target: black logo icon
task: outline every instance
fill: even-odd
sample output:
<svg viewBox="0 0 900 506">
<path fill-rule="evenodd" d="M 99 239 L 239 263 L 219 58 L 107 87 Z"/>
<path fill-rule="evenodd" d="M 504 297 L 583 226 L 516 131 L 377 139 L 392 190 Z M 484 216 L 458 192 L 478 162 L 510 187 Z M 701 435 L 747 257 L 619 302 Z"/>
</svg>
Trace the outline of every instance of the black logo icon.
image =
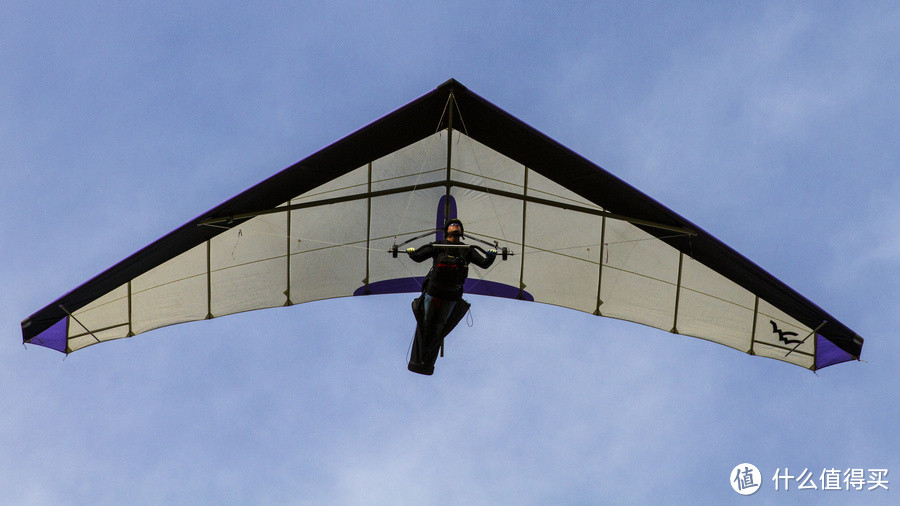
<svg viewBox="0 0 900 506">
<path fill-rule="evenodd" d="M 787 331 L 783 331 L 779 329 L 774 321 L 770 319 L 773 329 L 773 333 L 777 333 L 779 337 L 779 340 L 786 344 L 798 344 L 804 342 L 801 340 L 787 339 L 787 336 L 798 336 L 797 332 Z"/>
</svg>

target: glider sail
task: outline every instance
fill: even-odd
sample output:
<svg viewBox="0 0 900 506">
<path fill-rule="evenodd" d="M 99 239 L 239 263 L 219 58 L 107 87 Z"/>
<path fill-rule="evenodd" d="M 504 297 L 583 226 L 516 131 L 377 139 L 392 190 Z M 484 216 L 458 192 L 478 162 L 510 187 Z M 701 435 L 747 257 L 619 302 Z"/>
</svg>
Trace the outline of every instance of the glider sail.
<svg viewBox="0 0 900 506">
<path fill-rule="evenodd" d="M 22 323 L 24 341 L 68 353 L 99 342 L 128 337 L 164 326 L 241 312 L 337 297 L 419 291 L 421 280 L 409 261 L 389 253 L 395 245 L 431 233 L 447 219 L 457 216 L 465 222 L 467 237 L 496 245 L 505 258 L 486 271 L 473 270 L 466 292 L 552 304 L 713 341 L 748 353 L 773 358 L 814 370 L 860 357 L 863 339 L 795 291 L 701 229 L 599 167 L 567 149 L 451 80 L 424 96 L 314 154 L 187 223 L 39 311 Z"/>
</svg>

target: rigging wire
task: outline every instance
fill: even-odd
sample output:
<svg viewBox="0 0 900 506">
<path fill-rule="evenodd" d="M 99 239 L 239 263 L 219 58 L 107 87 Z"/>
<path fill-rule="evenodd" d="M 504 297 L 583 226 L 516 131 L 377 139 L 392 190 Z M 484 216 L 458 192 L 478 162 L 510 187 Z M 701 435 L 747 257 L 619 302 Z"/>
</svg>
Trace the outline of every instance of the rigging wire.
<svg viewBox="0 0 900 506">
<path fill-rule="evenodd" d="M 477 152 L 472 142 L 468 143 L 468 147 L 475 161 L 475 165 L 483 181 L 483 187 L 488 196 L 492 211 L 504 242 L 509 242 L 504 230 L 502 221 L 499 216 L 490 188 L 486 184 L 489 179 L 494 179 L 486 176 L 479 160 Z M 455 101 L 454 104 L 459 115 L 459 119 L 462 126 L 462 130 L 465 135 L 470 138 L 462 113 Z M 457 145 L 461 144 L 462 139 L 458 137 Z"/>
<path fill-rule="evenodd" d="M 397 230 L 394 236 L 395 238 L 399 235 L 402 228 L 402 225 L 409 211 L 414 194 L 421 178 L 425 171 L 425 165 L 429 158 L 427 155 L 431 153 L 432 147 L 437 138 L 431 136 L 426 149 L 426 156 L 422 156 L 422 161 L 418 170 L 413 188 L 409 193 L 409 197 L 407 200 L 406 206 L 400 220 L 398 220 Z M 452 95 L 447 99 L 435 130 L 435 134 L 440 133 L 440 127 L 448 111 L 452 97 Z"/>
<path fill-rule="evenodd" d="M 319 238 L 305 237 L 300 237 L 287 233 L 247 229 L 242 226 L 235 229 L 236 236 L 230 250 L 232 259 L 235 259 L 235 254 L 238 250 L 238 244 L 243 240 L 249 240 L 254 237 L 270 237 L 290 240 L 296 244 L 309 243 L 317 244 L 322 246 L 291 253 L 293 255 L 332 248 L 348 248 L 379 253 L 391 253 L 393 249 L 387 249 L 368 246 L 364 246 L 365 239 L 349 242 L 337 242 Z M 529 256 L 537 254 L 554 254 L 589 261 L 588 259 L 570 252 L 581 250 L 590 251 L 594 245 L 590 244 L 554 248 L 542 248 L 532 245 L 526 250 L 519 252 L 508 251 L 507 255 L 518 255 Z M 665 239 L 683 237 L 685 234 L 674 234 L 666 236 L 603 242 L 603 249 L 605 253 L 604 264 L 609 264 L 610 246 L 629 244 Z M 415 231 L 416 236 L 396 245 L 402 246 L 432 234 L 432 229 Z M 498 249 L 498 256 L 502 249 L 498 244 L 489 242 L 470 235 L 468 239 L 480 242 L 488 246 Z M 390 238 L 389 236 L 372 238 L 372 242 Z M 400 262 L 412 277 L 412 272 L 406 264 Z M 499 264 L 494 264 L 485 274 L 494 268 Z M 474 248 L 479 245 L 469 244 Z M 270 258 L 258 259 L 262 261 Z"/>
</svg>

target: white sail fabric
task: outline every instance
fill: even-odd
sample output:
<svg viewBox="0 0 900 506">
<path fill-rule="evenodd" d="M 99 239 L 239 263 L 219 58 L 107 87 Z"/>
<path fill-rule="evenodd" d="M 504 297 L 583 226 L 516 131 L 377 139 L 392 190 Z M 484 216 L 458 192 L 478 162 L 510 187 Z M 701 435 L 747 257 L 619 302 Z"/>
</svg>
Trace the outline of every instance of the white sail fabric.
<svg viewBox="0 0 900 506">
<path fill-rule="evenodd" d="M 441 131 L 422 141 L 375 161 L 286 202 L 282 207 L 304 205 L 309 206 L 257 216 L 160 265 L 73 313 L 78 323 L 69 323 L 68 340 L 71 352 L 97 342 L 129 336 L 168 325 L 252 310 L 353 295 L 364 284 L 408 277 L 420 267 L 388 253 L 393 243 L 434 228 L 438 203 L 447 190 L 442 186 L 418 189 L 446 178 L 447 131 Z M 802 339 L 814 331 L 717 273 L 627 221 L 604 217 L 602 208 L 458 132 L 453 132 L 450 184 L 464 183 L 480 188 L 450 186 L 460 219 L 465 223 L 467 235 L 506 246 L 515 253 L 486 272 L 472 271 L 484 279 L 522 289 L 536 301 L 643 324 L 656 328 L 705 339 L 746 352 L 784 360 L 807 368 L 813 365 L 815 339 L 789 344 L 780 341 L 771 324 Z M 579 208 L 572 210 L 524 200 L 528 196 Z M 370 198 L 370 193 L 412 186 L 408 191 Z M 316 205 L 321 201 L 353 197 L 349 200 Z"/>
</svg>

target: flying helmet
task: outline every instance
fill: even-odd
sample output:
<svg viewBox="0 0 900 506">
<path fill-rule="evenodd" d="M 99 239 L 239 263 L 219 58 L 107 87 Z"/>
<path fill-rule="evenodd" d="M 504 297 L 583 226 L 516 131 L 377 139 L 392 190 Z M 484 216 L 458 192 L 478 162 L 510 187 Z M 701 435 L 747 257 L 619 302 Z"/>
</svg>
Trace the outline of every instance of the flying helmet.
<svg viewBox="0 0 900 506">
<path fill-rule="evenodd" d="M 462 221 L 456 218 L 448 220 L 445 224 L 444 229 L 445 235 L 446 235 L 451 224 L 455 224 L 459 226 L 460 230 L 460 237 L 464 237 L 464 227 Z"/>
</svg>

